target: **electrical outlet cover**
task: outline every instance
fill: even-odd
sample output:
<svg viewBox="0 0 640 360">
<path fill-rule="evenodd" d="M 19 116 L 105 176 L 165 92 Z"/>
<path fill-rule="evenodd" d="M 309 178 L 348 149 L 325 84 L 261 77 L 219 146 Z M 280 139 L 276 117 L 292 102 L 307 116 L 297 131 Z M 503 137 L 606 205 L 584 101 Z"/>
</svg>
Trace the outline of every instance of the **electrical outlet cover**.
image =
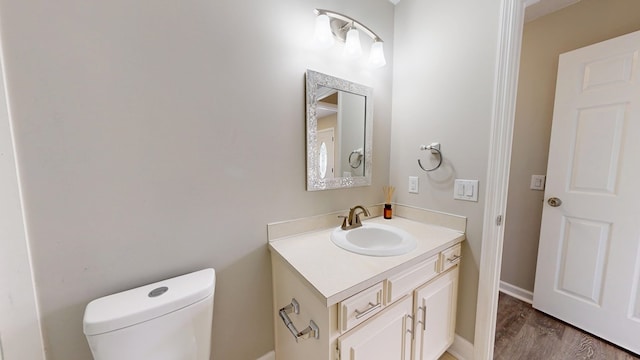
<svg viewBox="0 0 640 360">
<path fill-rule="evenodd" d="M 409 176 L 409 181 L 408 192 L 411 193 L 416 193 L 416 195 L 419 191 L 419 178 L 416 176 Z"/>
<path fill-rule="evenodd" d="M 479 180 L 471 180 L 455 179 L 454 186 L 454 199 L 460 200 L 478 202 Z"/>
<path fill-rule="evenodd" d="M 544 175 L 532 175 L 531 179 L 530 188 L 530 189 L 535 190 L 544 190 L 545 188 L 545 184 L 546 176 Z"/>
</svg>

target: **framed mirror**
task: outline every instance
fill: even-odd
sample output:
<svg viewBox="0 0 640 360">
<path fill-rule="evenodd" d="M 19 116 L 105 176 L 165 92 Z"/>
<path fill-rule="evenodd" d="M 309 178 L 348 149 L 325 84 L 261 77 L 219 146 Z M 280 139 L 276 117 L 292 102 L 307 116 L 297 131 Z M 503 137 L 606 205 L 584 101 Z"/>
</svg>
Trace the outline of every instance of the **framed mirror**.
<svg viewBox="0 0 640 360">
<path fill-rule="evenodd" d="M 308 69 L 306 75 L 306 121 L 307 133 L 306 137 L 307 165 L 307 191 L 313 191 L 371 185 L 372 143 L 372 115 L 373 103 L 372 88 Z"/>
</svg>

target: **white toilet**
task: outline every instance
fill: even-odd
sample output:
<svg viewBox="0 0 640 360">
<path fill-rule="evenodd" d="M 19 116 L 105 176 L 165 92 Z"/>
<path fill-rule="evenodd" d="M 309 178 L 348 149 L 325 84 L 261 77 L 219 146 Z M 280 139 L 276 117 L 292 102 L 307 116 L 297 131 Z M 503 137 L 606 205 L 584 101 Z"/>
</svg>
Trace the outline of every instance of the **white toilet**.
<svg viewBox="0 0 640 360">
<path fill-rule="evenodd" d="M 215 279 L 215 269 L 206 269 L 97 299 L 88 304 L 85 311 L 83 325 L 85 334 L 95 360 L 210 360 L 211 333 Z"/>
</svg>

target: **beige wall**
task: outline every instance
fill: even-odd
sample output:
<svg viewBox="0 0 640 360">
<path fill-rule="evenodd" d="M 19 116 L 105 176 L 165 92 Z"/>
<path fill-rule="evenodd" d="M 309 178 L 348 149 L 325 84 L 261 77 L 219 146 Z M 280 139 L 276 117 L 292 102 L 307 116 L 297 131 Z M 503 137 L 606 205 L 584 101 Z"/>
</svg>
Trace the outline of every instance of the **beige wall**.
<svg viewBox="0 0 640 360">
<path fill-rule="evenodd" d="M 492 118 L 493 91 L 500 10 L 500 1 L 451 0 L 403 0 L 396 6 L 395 51 L 393 102 L 393 119 L 391 149 L 391 184 L 398 188 L 396 202 L 461 215 L 468 217 L 467 240 L 464 244 L 458 308 L 457 333 L 473 343 L 483 217 L 485 200 L 484 195 L 489 143 L 489 131 Z M 480 202 L 467 202 L 453 199 L 453 184 L 455 178 L 480 180 Z M 429 162 L 429 152 L 418 150 L 420 145 L 441 142 L 444 159 L 442 168 L 426 174 L 418 167 L 417 158 Z M 419 194 L 408 194 L 408 176 L 419 176 Z"/>
<path fill-rule="evenodd" d="M 543 204 L 543 192 L 529 189 L 531 174 L 546 174 L 548 152 L 558 59 L 559 54 L 640 29 L 640 0 L 583 0 L 576 4 L 526 24 L 524 29 L 515 124 L 507 209 L 501 279 L 510 284 L 529 291 L 533 291 L 540 224 Z"/>
<path fill-rule="evenodd" d="M 82 331 L 82 313 L 89 300 L 135 286 L 206 267 L 215 267 L 218 277 L 214 309 L 213 354 L 219 360 L 254 359 L 273 349 L 271 276 L 266 234 L 266 223 L 313 215 L 382 201 L 382 186 L 388 184 L 393 53 L 393 5 L 386 0 L 266 1 L 199 0 L 163 1 L 0 0 L 0 31 L 5 60 L 11 117 L 15 130 L 18 159 L 48 360 L 83 360 L 91 358 Z M 372 186 L 353 189 L 305 192 L 305 163 L 304 74 L 307 67 L 374 87 L 374 158 Z M 373 72 L 343 61 L 339 49 L 318 53 L 310 45 L 314 22 L 313 7 L 327 8 L 351 15 L 376 31 L 384 40 L 389 65 Z"/>
<path fill-rule="evenodd" d="M 336 128 L 337 126 L 337 114 L 331 114 L 333 115 L 329 115 L 322 118 L 317 119 L 317 126 L 318 130 L 323 130 L 331 128 Z"/>
</svg>

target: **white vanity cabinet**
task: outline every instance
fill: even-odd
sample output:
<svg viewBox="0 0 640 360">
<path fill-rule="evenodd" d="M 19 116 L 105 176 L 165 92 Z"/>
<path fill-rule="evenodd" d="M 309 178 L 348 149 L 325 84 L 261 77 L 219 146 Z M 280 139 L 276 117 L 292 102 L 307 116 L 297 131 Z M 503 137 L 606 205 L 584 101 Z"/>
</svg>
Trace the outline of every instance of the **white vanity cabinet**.
<svg viewBox="0 0 640 360">
<path fill-rule="evenodd" d="M 411 360 L 437 360 L 453 342 L 457 299 L 458 265 L 460 258 L 460 243 L 457 243 L 403 270 L 389 271 L 383 279 L 352 294 L 345 290 L 345 297 L 334 303 L 322 296 L 316 288 L 302 277 L 285 259 L 272 252 L 273 279 L 274 289 L 276 360 Z M 296 339 L 291 329 L 286 327 L 278 313 L 281 308 L 291 302 L 294 297 L 299 305 L 299 313 L 292 313 L 289 318 L 299 332 L 313 322 L 319 331 L 318 338 Z"/>
</svg>

